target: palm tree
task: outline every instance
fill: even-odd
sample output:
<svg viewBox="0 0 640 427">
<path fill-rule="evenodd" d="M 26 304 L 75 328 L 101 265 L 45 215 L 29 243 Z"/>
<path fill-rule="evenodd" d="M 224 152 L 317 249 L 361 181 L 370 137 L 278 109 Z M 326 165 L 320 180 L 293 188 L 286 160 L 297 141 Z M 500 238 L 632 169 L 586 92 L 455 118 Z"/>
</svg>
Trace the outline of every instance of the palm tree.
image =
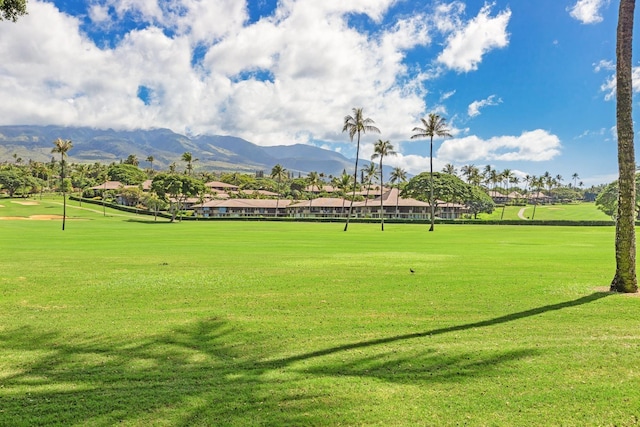
<svg viewBox="0 0 640 427">
<path fill-rule="evenodd" d="M 443 167 L 442 172 L 446 174 L 452 175 L 456 175 L 457 174 L 457 170 L 453 164 L 449 163 Z"/>
<path fill-rule="evenodd" d="M 579 174 L 577 173 L 573 173 L 571 179 L 572 177 L 573 182 L 573 186 L 576 187 L 577 185 L 577 180 L 580 179 Z"/>
<path fill-rule="evenodd" d="M 486 165 L 483 170 L 482 175 L 483 182 L 487 189 L 489 189 L 492 182 L 492 174 L 494 170 L 491 165 Z"/>
<path fill-rule="evenodd" d="M 353 181 L 353 177 L 349 175 L 346 171 L 344 171 L 339 177 L 335 177 L 333 181 L 333 185 L 339 189 L 343 195 L 342 214 L 344 215 L 344 205 L 346 200 L 347 194 L 352 185 L 355 187 L 355 185 Z M 353 205 L 353 200 L 351 200 L 350 206 Z"/>
<path fill-rule="evenodd" d="M 433 137 L 444 137 L 451 136 L 449 130 L 446 126 L 446 120 L 435 113 L 430 113 L 427 119 L 422 118 L 421 121 L 424 127 L 424 128 L 416 127 L 411 131 L 415 132 L 411 137 L 411 139 L 422 138 L 430 138 L 430 200 L 429 198 L 430 207 L 431 225 L 429 231 L 433 231 L 435 222 L 435 202 L 433 192 Z"/>
<path fill-rule="evenodd" d="M 472 181 L 472 177 L 475 175 L 479 175 L 478 169 L 472 164 L 470 165 L 466 165 L 462 166 L 461 171 L 462 175 L 466 178 L 467 183 L 470 184 Z"/>
<path fill-rule="evenodd" d="M 365 200 L 365 209 L 368 202 L 370 190 L 373 180 L 377 174 L 377 166 L 373 162 L 369 162 L 367 166 L 363 167 L 361 170 L 364 174 L 363 182 L 366 186 L 367 190 Z"/>
<path fill-rule="evenodd" d="M 149 155 L 148 157 L 147 155 L 146 161 L 150 163 L 150 168 L 153 174 L 153 164 L 154 160 L 155 160 L 153 155 Z"/>
<path fill-rule="evenodd" d="M 51 152 L 54 153 L 60 153 L 61 157 L 61 186 L 63 197 L 63 213 L 62 230 L 65 231 L 66 213 L 66 202 L 65 175 L 65 158 L 67 157 L 67 153 L 73 146 L 72 140 L 62 140 L 61 138 L 57 138 L 53 143 L 54 147 Z"/>
<path fill-rule="evenodd" d="M 390 176 L 390 180 L 392 184 L 392 185 L 397 182 L 399 183 L 404 182 L 405 182 L 407 177 L 406 175 L 406 171 L 403 169 L 399 167 L 395 167 L 392 171 Z M 398 201 L 399 197 L 396 197 L 396 215 L 395 213 L 396 219 L 398 216 Z M 398 186 L 398 191 L 399 189 L 399 184 Z"/>
<path fill-rule="evenodd" d="M 534 191 L 535 191 L 534 206 L 533 212 L 531 217 L 532 221 L 535 217 L 536 208 L 538 203 L 538 197 L 540 194 L 540 192 L 544 185 L 545 180 L 544 176 L 538 177 L 534 176 L 531 176 L 531 186 Z"/>
<path fill-rule="evenodd" d="M 271 174 L 271 178 L 276 180 L 278 184 L 278 194 L 275 215 L 277 218 L 278 214 L 279 201 L 281 194 L 281 181 L 289 176 L 288 175 L 287 171 L 281 164 L 276 164 L 272 169 Z"/>
<path fill-rule="evenodd" d="M 199 159 L 193 157 L 191 152 L 186 152 L 182 154 L 181 160 L 187 163 L 186 170 L 187 174 L 191 176 L 193 169 L 193 163 L 199 160 Z"/>
<path fill-rule="evenodd" d="M 394 155 L 398 154 L 394 151 L 393 146 L 388 140 L 384 141 L 380 139 L 374 144 L 374 153 L 372 156 L 372 160 L 379 158 L 380 160 L 379 164 L 380 178 L 380 205 L 381 227 L 381 231 L 384 231 L 384 218 L 383 191 L 383 186 L 384 182 L 383 177 L 383 158 L 386 156 Z"/>
<path fill-rule="evenodd" d="M 125 164 L 129 164 L 134 166 L 138 166 L 139 165 L 139 161 L 136 155 L 131 153 L 123 163 Z"/>
<path fill-rule="evenodd" d="M 307 184 L 313 192 L 314 187 L 318 189 L 318 192 L 322 191 L 323 187 L 323 182 L 319 173 L 315 171 L 313 171 L 308 174 L 307 179 Z M 311 205 L 314 196 L 310 195 L 309 200 L 309 212 L 311 215 Z"/>
<path fill-rule="evenodd" d="M 358 164 L 358 160 L 359 154 L 361 133 L 371 132 L 380 133 L 380 130 L 374 126 L 374 122 L 372 119 L 363 117 L 363 108 L 352 108 L 353 116 L 349 115 L 344 117 L 344 124 L 342 132 L 348 132 L 351 141 L 353 142 L 354 136 L 357 136 L 357 145 L 353 183 L 353 194 L 349 210 L 344 229 L 344 231 L 347 231 L 350 217 L 352 213 L 353 203 L 355 196 L 357 180 Z"/>
<path fill-rule="evenodd" d="M 615 243 L 616 271 L 610 287 L 611 291 L 630 293 L 638 291 L 636 271 L 635 205 L 635 169 L 634 134 L 632 112 L 633 101 L 632 96 L 633 87 L 632 76 L 632 50 L 634 15 L 635 0 L 620 0 L 617 31 L 616 68 L 616 111 L 618 144 L 619 188 Z"/>
</svg>

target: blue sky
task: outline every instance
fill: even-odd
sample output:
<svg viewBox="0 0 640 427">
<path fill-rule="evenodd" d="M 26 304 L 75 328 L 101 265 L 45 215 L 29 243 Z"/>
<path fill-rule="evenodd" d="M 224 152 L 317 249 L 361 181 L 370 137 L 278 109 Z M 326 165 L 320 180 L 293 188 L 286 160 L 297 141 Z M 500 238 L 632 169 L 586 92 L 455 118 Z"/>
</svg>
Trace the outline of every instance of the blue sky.
<svg viewBox="0 0 640 427">
<path fill-rule="evenodd" d="M 362 137 L 362 158 L 370 158 L 373 143 L 379 138 L 390 140 L 399 154 L 386 161 L 413 174 L 428 170 L 428 142 L 410 139 L 412 129 L 431 111 L 447 118 L 453 137 L 435 141 L 435 169 L 439 170 L 447 163 L 514 170 L 521 175 L 560 174 L 568 184 L 575 172 L 586 186 L 615 180 L 617 169 L 615 129 L 615 36 L 618 3 L 606 0 L 470 1 L 360 0 L 88 0 L 29 0 L 29 14 L 16 23 L 0 22 L 0 73 L 0 124 L 51 124 L 125 129 L 161 127 L 192 135 L 217 134 L 238 136 L 260 145 L 315 144 L 353 157 L 356 147 L 342 131 L 343 117 L 360 106 L 383 132 Z"/>
</svg>

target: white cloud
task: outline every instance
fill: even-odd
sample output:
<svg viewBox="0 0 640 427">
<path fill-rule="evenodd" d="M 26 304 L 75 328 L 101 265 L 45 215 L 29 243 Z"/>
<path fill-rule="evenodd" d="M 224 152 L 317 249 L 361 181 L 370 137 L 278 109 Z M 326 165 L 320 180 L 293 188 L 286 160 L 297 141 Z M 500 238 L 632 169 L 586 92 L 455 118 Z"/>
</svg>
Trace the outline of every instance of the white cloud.
<svg viewBox="0 0 640 427">
<path fill-rule="evenodd" d="M 613 62 L 609 60 L 600 60 L 597 64 L 593 64 L 595 72 L 599 72 L 604 70 L 607 71 L 614 71 L 616 68 L 616 64 Z"/>
<path fill-rule="evenodd" d="M 457 163 L 480 161 L 543 161 L 550 160 L 560 154 L 561 143 L 558 137 L 543 130 L 537 130 L 524 132 L 519 136 L 499 136 L 484 140 L 476 136 L 472 136 L 444 141 L 437 152 L 437 157 L 442 160 Z"/>
<path fill-rule="evenodd" d="M 89 16 L 92 22 L 96 24 L 101 24 L 109 22 L 111 19 L 109 14 L 109 10 L 107 6 L 96 4 L 89 6 Z"/>
<path fill-rule="evenodd" d="M 614 100 L 616 95 L 617 83 L 615 74 L 611 74 L 607 79 L 600 87 L 601 91 L 606 93 L 604 99 L 608 101 Z M 632 90 L 636 93 L 640 93 L 640 67 L 632 67 Z M 614 67 L 615 70 L 615 64 Z"/>
<path fill-rule="evenodd" d="M 354 107 L 365 107 L 365 115 L 375 120 L 384 137 L 394 142 L 408 140 L 411 129 L 427 111 L 425 82 L 438 74 L 429 68 L 408 70 L 404 60 L 408 50 L 433 44 L 436 37 L 449 36 L 441 58 L 451 68 L 468 71 L 477 68 L 485 52 L 507 44 L 506 26 L 511 13 L 508 9 L 492 18 L 489 5 L 468 22 L 463 19 L 465 4 L 457 1 L 387 22 L 386 12 L 399 0 L 281 0 L 273 14 L 250 25 L 246 0 L 100 0 L 86 10 L 93 26 L 122 32 L 121 17 L 138 21 L 135 29 L 116 35 L 110 45 L 98 47 L 83 30 L 83 18 L 61 13 L 50 1 L 30 0 L 29 13 L 14 24 L 0 26 L 0 99 L 0 114 L 4 124 L 54 124 L 126 129 L 164 127 L 180 132 L 236 135 L 261 145 L 321 142 L 351 157 L 354 146 L 342 132 L 342 117 Z M 359 31 L 348 24 L 351 14 L 364 14 L 379 24 L 371 32 Z M 430 101 L 429 111 L 446 113 L 443 103 L 456 92 L 451 90 Z M 406 161 L 424 170 L 425 157 L 399 155 L 397 161 Z M 369 153 L 378 134 L 363 137 L 363 153 Z M 141 86 L 151 94 L 147 103 L 137 97 Z M 446 55 L 455 55 L 457 59 L 449 63 Z M 193 61 L 195 48 L 201 55 Z"/>
<path fill-rule="evenodd" d="M 457 27 L 447 40 L 446 47 L 438 57 L 437 61 L 459 72 L 467 72 L 476 70 L 484 55 L 492 49 L 507 47 L 509 40 L 507 28 L 512 12 L 507 8 L 494 17 L 490 17 L 491 5 L 485 4 L 475 18 L 465 24 L 457 24 Z"/>
<path fill-rule="evenodd" d="M 498 98 L 497 100 L 495 95 L 491 95 L 485 99 L 472 102 L 468 107 L 468 114 L 471 118 L 480 115 L 480 109 L 489 106 L 495 106 L 502 103 L 502 99 Z"/>
<path fill-rule="evenodd" d="M 609 0 L 578 0 L 574 6 L 569 9 L 570 16 L 584 24 L 592 24 L 601 22 L 603 19 L 600 13 L 601 10 L 609 4 Z"/>
</svg>

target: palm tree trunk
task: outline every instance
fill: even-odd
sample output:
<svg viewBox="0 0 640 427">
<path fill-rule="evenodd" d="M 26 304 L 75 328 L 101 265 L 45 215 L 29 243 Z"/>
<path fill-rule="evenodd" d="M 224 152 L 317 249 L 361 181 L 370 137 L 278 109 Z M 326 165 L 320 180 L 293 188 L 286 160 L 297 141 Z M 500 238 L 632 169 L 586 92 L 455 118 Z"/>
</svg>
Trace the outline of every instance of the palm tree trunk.
<svg viewBox="0 0 640 427">
<path fill-rule="evenodd" d="M 619 17 L 617 32 L 617 71 L 616 75 L 617 87 L 617 101 L 616 105 L 618 142 L 619 184 L 618 215 L 616 225 L 615 251 L 616 259 L 616 271 L 610 287 L 611 291 L 630 293 L 638 291 L 636 271 L 635 209 L 635 168 L 634 137 L 632 113 L 632 47 L 634 12 L 635 0 L 620 0 Z"/>
<path fill-rule="evenodd" d="M 278 216 L 278 211 L 280 195 L 280 182 L 278 182 L 278 192 L 276 205 L 275 214 L 276 219 Z"/>
<path fill-rule="evenodd" d="M 345 226 L 343 231 L 347 231 L 349 223 L 350 218 L 352 214 L 353 204 L 355 197 L 357 179 L 358 163 L 359 152 L 360 144 L 360 133 L 358 130 L 357 135 L 357 147 L 355 165 L 353 186 L 353 192 L 352 197 L 347 216 Z"/>
<path fill-rule="evenodd" d="M 435 217 L 435 207 L 433 182 L 433 136 L 431 136 L 430 143 L 430 202 L 430 218 L 431 222 L 430 226 L 429 231 L 434 231 Z"/>
<path fill-rule="evenodd" d="M 380 201 L 381 223 L 381 231 L 384 231 L 384 214 L 383 195 L 383 174 L 382 165 L 383 167 L 382 160 L 383 156 L 381 153 L 380 158 Z"/>
<path fill-rule="evenodd" d="M 61 186 L 63 197 L 63 211 L 62 228 L 63 232 L 65 230 L 66 214 L 66 196 L 64 178 L 65 180 L 64 165 L 64 158 L 63 156 L 61 163 Z"/>
</svg>

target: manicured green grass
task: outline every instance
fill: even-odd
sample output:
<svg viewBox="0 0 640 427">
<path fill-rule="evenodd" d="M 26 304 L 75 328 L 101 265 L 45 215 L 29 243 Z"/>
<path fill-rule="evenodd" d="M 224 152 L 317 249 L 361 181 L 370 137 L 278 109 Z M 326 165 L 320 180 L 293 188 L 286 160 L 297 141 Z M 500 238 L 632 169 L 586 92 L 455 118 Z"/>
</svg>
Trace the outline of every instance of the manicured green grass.
<svg viewBox="0 0 640 427">
<path fill-rule="evenodd" d="M 121 217 L 77 209 L 74 201 L 64 233 L 58 221 L 0 220 L 0 250 L 3 255 L 0 277 L 0 425 L 172 425 L 270 425 L 445 425 L 636 425 L 640 416 L 640 372 L 635 365 L 640 346 L 638 315 L 640 299 L 597 291 L 613 276 L 613 227 L 542 227 L 467 225 L 438 225 L 432 234 L 426 225 L 387 224 L 383 233 L 375 224 L 352 224 L 345 234 L 341 224 L 226 221 L 169 223 L 144 217 Z M 55 201 L 43 200 L 39 206 L 22 206 L 0 199 L 0 217 L 61 212 Z"/>
<path fill-rule="evenodd" d="M 524 219 L 544 220 L 596 221 L 606 221 L 612 219 L 596 207 L 594 203 L 584 203 L 548 205 L 539 205 L 535 206 L 535 215 L 533 205 L 521 206 L 505 206 L 503 215 L 503 207 L 499 207 L 491 214 L 485 214 L 479 215 L 479 219 L 501 220 L 520 220 Z"/>
</svg>

